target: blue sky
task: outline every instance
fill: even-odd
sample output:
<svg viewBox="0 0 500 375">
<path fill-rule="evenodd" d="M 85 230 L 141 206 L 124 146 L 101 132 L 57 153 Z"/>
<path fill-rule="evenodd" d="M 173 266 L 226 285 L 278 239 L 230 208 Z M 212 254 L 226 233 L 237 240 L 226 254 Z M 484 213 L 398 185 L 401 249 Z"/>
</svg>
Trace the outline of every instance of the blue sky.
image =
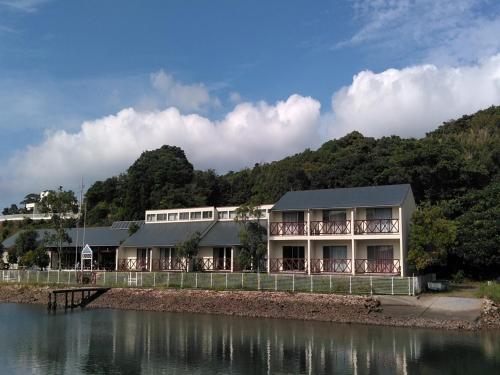
<svg viewBox="0 0 500 375">
<path fill-rule="evenodd" d="M 182 146 L 196 167 L 216 169 L 221 172 L 279 158 L 356 130 L 372 136 L 390 135 L 421 136 L 445 120 L 500 102 L 500 4 L 495 1 L 456 0 L 430 1 L 237 1 L 0 0 L 0 192 L 0 205 L 18 201 L 27 193 L 61 185 L 75 189 L 81 174 L 89 183 L 123 171 L 142 151 L 167 143 Z"/>
</svg>

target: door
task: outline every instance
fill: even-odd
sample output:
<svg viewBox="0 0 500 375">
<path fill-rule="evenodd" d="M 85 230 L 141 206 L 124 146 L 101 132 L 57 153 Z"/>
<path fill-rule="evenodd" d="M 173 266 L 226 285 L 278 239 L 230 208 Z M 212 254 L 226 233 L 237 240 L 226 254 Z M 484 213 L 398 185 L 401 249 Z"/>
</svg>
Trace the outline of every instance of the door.
<svg viewBox="0 0 500 375">
<path fill-rule="evenodd" d="M 366 210 L 367 228 L 368 233 L 387 233 L 391 232 L 392 216 L 392 208 L 367 208 Z"/>
<path fill-rule="evenodd" d="M 323 210 L 323 234 L 339 234 L 346 233 L 347 229 L 347 225 L 346 220 L 347 215 L 345 210 Z"/>
<path fill-rule="evenodd" d="M 301 235 L 305 234 L 304 217 L 304 211 L 291 211 L 289 212 L 283 212 L 283 235 Z"/>
<path fill-rule="evenodd" d="M 380 245 L 378 246 L 367 246 L 367 268 L 366 272 L 381 273 L 389 273 L 393 272 L 393 245 Z"/>
<path fill-rule="evenodd" d="M 214 248 L 213 251 L 213 257 L 214 269 L 219 270 L 230 270 L 231 268 L 231 247 L 220 247 L 218 248 Z"/>
<path fill-rule="evenodd" d="M 323 246 L 323 271 L 328 272 L 346 272 L 347 264 L 347 246 Z"/>
<path fill-rule="evenodd" d="M 293 271 L 305 271 L 305 261 L 304 257 L 305 251 L 305 246 L 283 246 L 283 269 L 284 271 L 288 270 Z"/>
<path fill-rule="evenodd" d="M 147 257 L 148 249 L 144 248 L 138 248 L 137 251 L 137 257 L 136 269 L 139 270 L 147 270 L 147 263 L 148 255 Z"/>
</svg>

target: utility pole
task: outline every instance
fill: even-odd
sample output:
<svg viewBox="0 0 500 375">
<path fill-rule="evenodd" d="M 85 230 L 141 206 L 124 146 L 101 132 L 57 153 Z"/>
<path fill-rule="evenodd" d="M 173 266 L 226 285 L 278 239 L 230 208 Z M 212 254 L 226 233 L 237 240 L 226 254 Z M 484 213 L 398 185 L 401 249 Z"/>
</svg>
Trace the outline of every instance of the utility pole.
<svg viewBox="0 0 500 375">
<path fill-rule="evenodd" d="M 83 181 L 83 176 L 81 177 L 80 196 L 80 201 L 78 213 L 77 217 L 76 228 L 77 236 L 75 246 L 75 272 L 77 269 L 78 247 L 79 239 L 79 224 L 81 216 L 83 197 L 84 184 Z"/>
</svg>

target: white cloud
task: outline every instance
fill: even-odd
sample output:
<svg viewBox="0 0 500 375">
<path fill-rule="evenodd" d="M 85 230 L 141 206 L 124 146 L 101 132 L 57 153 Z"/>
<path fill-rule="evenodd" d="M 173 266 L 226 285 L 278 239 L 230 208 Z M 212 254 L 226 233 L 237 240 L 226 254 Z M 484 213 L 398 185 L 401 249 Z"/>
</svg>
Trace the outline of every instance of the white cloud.
<svg viewBox="0 0 500 375">
<path fill-rule="evenodd" d="M 71 133 L 63 130 L 48 135 L 43 143 L 18 152 L 9 162 L 0 185 L 2 193 L 12 194 L 22 186 L 23 191 L 37 191 L 44 188 L 77 183 L 82 174 L 88 182 L 114 175 L 124 170 L 145 150 L 155 149 L 165 144 L 176 145 L 184 149 L 189 159 L 198 168 L 217 168 L 222 171 L 280 158 L 313 145 L 317 145 L 318 139 L 317 133 L 320 115 L 320 103 L 312 98 L 292 95 L 285 101 L 279 101 L 274 106 L 264 102 L 239 104 L 220 121 L 215 122 L 196 114 L 184 115 L 175 108 L 151 112 L 139 112 L 131 108 L 122 110 L 115 115 L 84 123 L 79 132 Z"/>
<path fill-rule="evenodd" d="M 35 12 L 40 6 L 54 0 L 0 0 L 0 5 L 17 11 L 28 12 Z"/>
<path fill-rule="evenodd" d="M 242 100 L 242 99 L 241 95 L 237 92 L 231 92 L 229 95 L 229 101 L 234 104 L 240 103 Z"/>
<path fill-rule="evenodd" d="M 395 134 L 405 136 L 423 136 L 425 132 L 433 129 L 442 122 L 493 105 L 500 105 L 500 54 L 483 61 L 479 64 L 454 68 L 440 68 L 434 65 L 420 65 L 399 70 L 391 69 L 378 73 L 364 70 L 355 76 L 351 85 L 340 90 L 332 97 L 332 114 L 328 117 L 331 135 L 342 136 L 348 131 L 357 130 L 366 135 L 379 136 Z"/>
<path fill-rule="evenodd" d="M 498 2 L 481 0 L 422 0 L 418 1 L 368 0 L 355 0 L 354 4 L 355 22 L 360 25 L 358 30 L 348 39 L 337 44 L 336 48 L 363 45 L 374 50 L 378 53 L 382 50 L 395 56 L 400 56 L 408 54 L 413 57 L 418 56 L 421 61 L 442 64 L 471 63 L 496 53 L 500 50 L 500 7 Z"/>
<path fill-rule="evenodd" d="M 220 105 L 219 99 L 211 96 L 208 90 L 203 83 L 195 84 L 184 84 L 174 79 L 175 78 L 171 75 L 161 70 L 151 75 L 151 83 L 153 88 L 158 91 L 164 101 L 163 103 L 159 103 L 161 107 L 170 106 L 176 107 L 183 111 L 194 111 L 198 112 L 206 110 L 210 106 L 215 107 L 219 107 Z"/>
</svg>

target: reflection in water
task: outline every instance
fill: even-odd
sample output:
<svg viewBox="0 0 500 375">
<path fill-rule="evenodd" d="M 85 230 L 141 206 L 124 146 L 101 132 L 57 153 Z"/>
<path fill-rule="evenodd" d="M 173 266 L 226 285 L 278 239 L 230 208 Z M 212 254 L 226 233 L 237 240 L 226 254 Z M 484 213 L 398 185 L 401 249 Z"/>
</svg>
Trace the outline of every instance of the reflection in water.
<svg viewBox="0 0 500 375">
<path fill-rule="evenodd" d="M 39 306 L 0 304 L 0 359 L 4 373 L 82 373 L 86 374 L 105 373 L 135 374 L 142 373 L 204 373 L 264 374 L 287 373 L 318 374 L 342 373 L 375 374 L 402 374 L 493 373 L 500 365 L 500 344 L 494 332 L 475 333 L 346 325 L 313 322 L 254 319 L 221 316 L 102 310 L 76 311 L 72 313 L 49 315 Z"/>
</svg>

